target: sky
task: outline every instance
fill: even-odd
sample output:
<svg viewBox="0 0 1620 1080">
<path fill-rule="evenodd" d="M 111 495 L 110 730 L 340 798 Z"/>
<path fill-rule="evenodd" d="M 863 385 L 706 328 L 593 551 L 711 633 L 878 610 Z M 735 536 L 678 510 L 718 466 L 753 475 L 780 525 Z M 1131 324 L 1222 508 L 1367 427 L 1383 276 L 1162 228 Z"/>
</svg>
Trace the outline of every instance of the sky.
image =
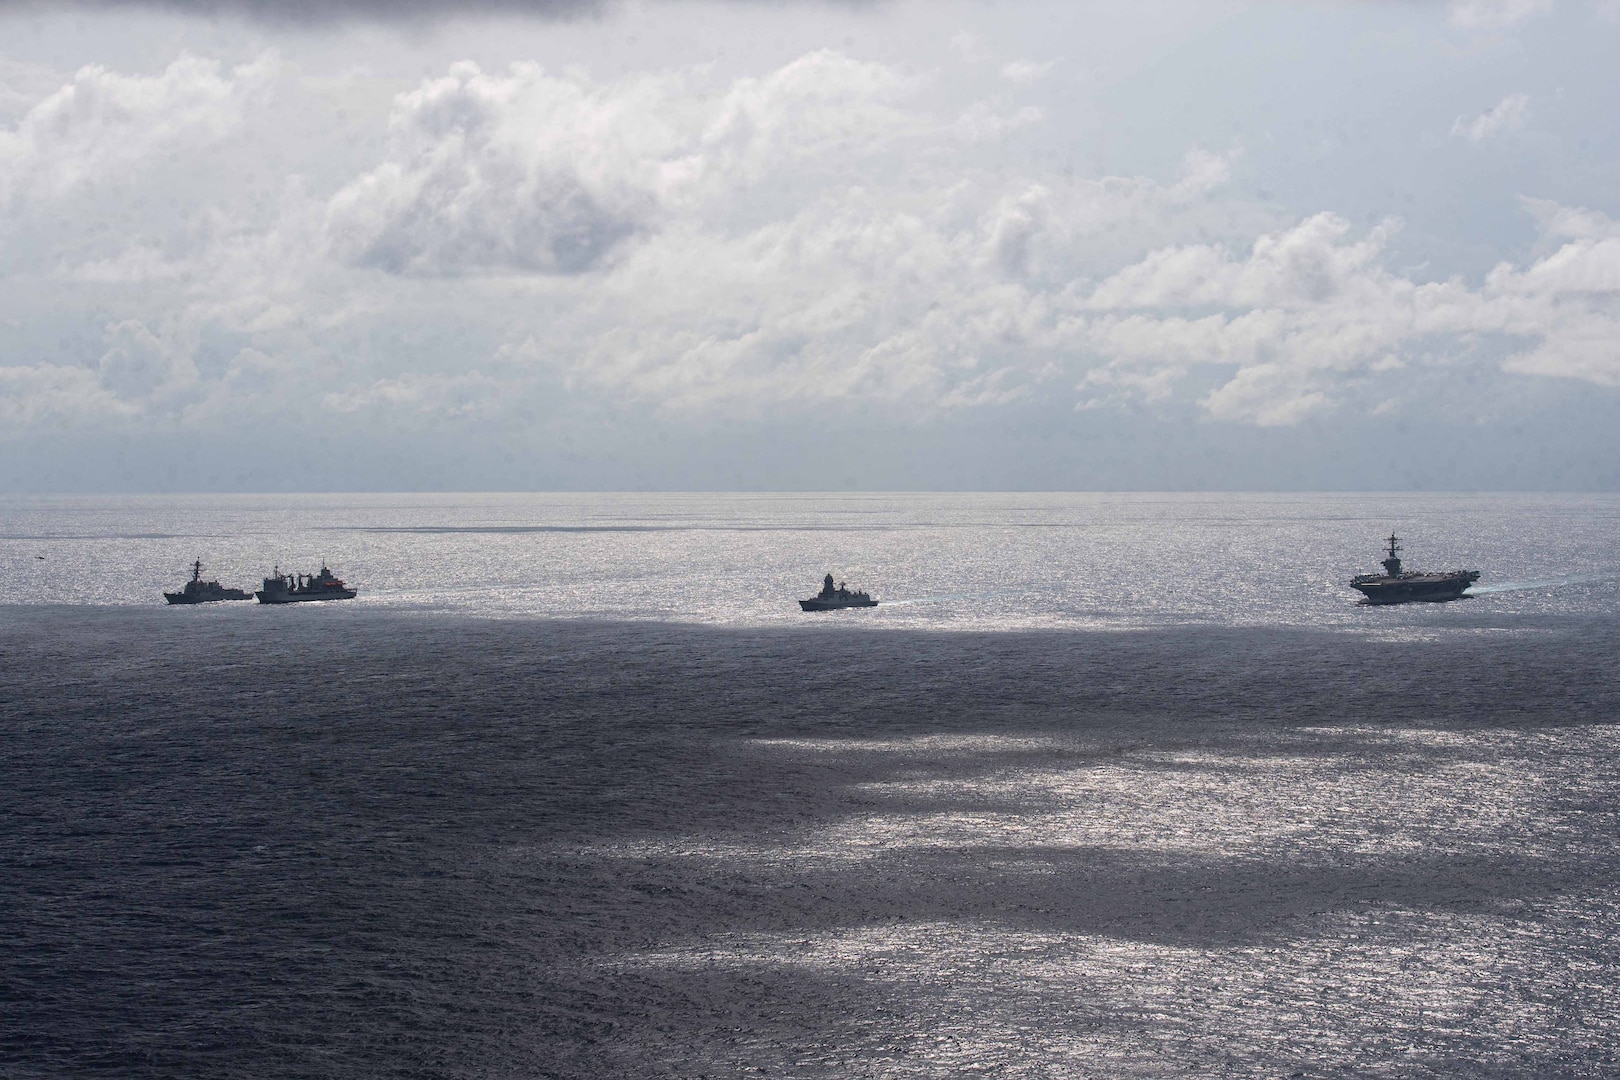
<svg viewBox="0 0 1620 1080">
<path fill-rule="evenodd" d="M 1620 0 L 1251 1 L 1247 0 L 648 0 L 0 2 L 0 491 L 582 490 L 1620 490 L 1620 53 Z"/>
</svg>

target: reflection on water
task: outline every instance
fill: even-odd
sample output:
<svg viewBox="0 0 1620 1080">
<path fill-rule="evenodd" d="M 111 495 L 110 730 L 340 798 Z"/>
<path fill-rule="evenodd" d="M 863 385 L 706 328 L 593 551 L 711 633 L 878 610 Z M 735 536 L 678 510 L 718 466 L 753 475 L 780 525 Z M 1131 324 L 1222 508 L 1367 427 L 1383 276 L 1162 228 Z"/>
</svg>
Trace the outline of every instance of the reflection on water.
<svg viewBox="0 0 1620 1080">
<path fill-rule="evenodd" d="M 0 905 L 8 937 L 0 964 L 0 1048 L 10 1076 L 496 1077 L 1385 1076 L 1610 1076 L 1620 1020 L 1620 673 L 1612 499 L 982 496 L 942 497 L 456 497 L 341 500 L 14 500 L 6 504 L 0 644 Z M 1570 579 L 1558 589 L 1511 588 L 1452 604 L 1362 609 L 1343 581 L 1392 519 L 1425 564 L 1479 566 L 1504 584 Z M 363 593 L 340 606 L 163 608 L 157 595 L 197 555 L 227 584 L 247 584 L 263 561 L 312 568 L 323 557 Z M 792 601 L 830 569 L 897 602 L 849 618 L 801 616 Z"/>
<path fill-rule="evenodd" d="M 361 604 L 398 610 L 524 617 L 602 617 L 757 626 L 802 624 L 795 599 L 810 594 L 828 571 L 883 600 L 879 609 L 836 614 L 841 625 L 886 629 L 1126 628 L 1171 625 L 1424 626 L 1540 614 L 1589 614 L 1620 611 L 1620 499 L 1608 496 L 1134 495 L 1070 494 L 882 495 L 561 495 L 508 495 L 0 498 L 0 595 L 15 603 L 149 605 L 198 557 L 223 584 L 251 587 L 273 567 L 312 572 L 323 560 L 361 589 Z M 1478 566 L 1484 575 L 1472 603 L 1366 610 L 1346 583 L 1352 574 L 1375 568 L 1381 535 L 1398 526 L 1414 567 Z M 175 614 L 200 620 L 255 617 L 211 610 Z"/>
</svg>

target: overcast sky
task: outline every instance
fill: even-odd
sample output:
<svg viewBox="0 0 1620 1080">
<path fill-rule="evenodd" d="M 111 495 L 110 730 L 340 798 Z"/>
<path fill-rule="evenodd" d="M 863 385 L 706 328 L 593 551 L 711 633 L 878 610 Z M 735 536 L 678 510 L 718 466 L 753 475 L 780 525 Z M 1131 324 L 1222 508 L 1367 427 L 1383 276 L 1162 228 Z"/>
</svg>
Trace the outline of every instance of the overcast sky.
<svg viewBox="0 0 1620 1080">
<path fill-rule="evenodd" d="M 1620 489 L 1620 0 L 1257 3 L 1240 0 L 893 0 L 889 2 L 492 0 L 487 3 L 0 3 L 0 489 L 33 490 L 1049 488 Z"/>
</svg>

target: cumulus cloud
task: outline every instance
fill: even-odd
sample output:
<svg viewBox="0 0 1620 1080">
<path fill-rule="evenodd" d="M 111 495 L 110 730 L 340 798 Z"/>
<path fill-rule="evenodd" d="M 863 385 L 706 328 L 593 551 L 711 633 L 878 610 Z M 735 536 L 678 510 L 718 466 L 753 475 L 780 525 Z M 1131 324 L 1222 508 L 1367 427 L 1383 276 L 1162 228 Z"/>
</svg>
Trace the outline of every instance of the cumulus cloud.
<svg viewBox="0 0 1620 1080">
<path fill-rule="evenodd" d="M 168 347 L 140 320 L 127 320 L 107 327 L 108 348 L 97 364 L 100 380 L 107 390 L 123 400 L 150 399 L 161 393 L 178 389 L 195 382 L 197 372 L 189 358 Z"/>
<path fill-rule="evenodd" d="M 1164 395 L 1187 371 L 1200 367 L 1231 372 L 1223 384 L 1201 397 L 1201 405 L 1215 418 L 1270 426 L 1292 424 L 1333 405 L 1337 393 L 1360 377 L 1400 367 L 1399 352 L 1430 335 L 1476 330 L 1480 299 L 1456 282 L 1418 285 L 1390 273 L 1380 260 L 1392 226 L 1384 225 L 1359 238 L 1337 214 L 1319 214 L 1285 231 L 1261 236 L 1243 257 L 1209 244 L 1163 249 L 1101 282 L 1085 302 L 1094 315 L 1081 340 L 1105 362 L 1082 385 L 1082 390 L 1125 389 Z"/>
<path fill-rule="evenodd" d="M 719 95 L 694 84 L 696 73 L 642 77 L 600 86 L 580 72 L 551 75 L 537 65 L 518 64 L 502 75 L 489 75 L 467 62 L 397 99 L 391 123 L 390 159 L 340 191 L 331 201 L 328 226 L 336 252 L 348 262 L 401 274 L 444 275 L 491 272 L 578 273 L 600 268 L 629 238 L 653 228 L 673 211 L 800 163 L 809 169 L 835 155 L 854 155 L 892 135 L 907 119 L 892 103 L 906 80 L 886 67 L 818 51 L 763 77 L 741 79 Z"/>
<path fill-rule="evenodd" d="M 131 173 L 171 152 L 202 147 L 221 138 L 241 124 L 246 104 L 267 91 L 280 65 L 274 54 L 266 54 L 256 61 L 224 72 L 219 61 L 182 55 L 157 76 L 122 75 L 94 65 L 79 69 L 72 81 L 33 106 L 11 130 L 0 130 L 0 207 L 23 198 L 52 199 L 99 184 L 110 185 L 127 182 Z"/>
<path fill-rule="evenodd" d="M 1479 362 L 1473 353 L 1481 340 L 1493 337 L 1509 343 L 1498 350 L 1502 369 L 1517 374 L 1576 379 L 1607 386 L 1620 381 L 1620 231 L 1600 212 L 1532 203 L 1550 238 L 1571 237 L 1524 268 L 1502 263 L 1476 288 L 1458 280 L 1417 283 L 1389 271 L 1382 256 L 1393 227 L 1387 224 L 1360 236 L 1338 215 L 1320 214 L 1285 231 L 1261 236 L 1243 257 L 1209 244 L 1159 250 L 1101 282 L 1084 302 L 1092 317 L 1077 325 L 1074 340 L 1101 360 L 1079 385 L 1091 404 L 1121 393 L 1163 399 L 1198 369 L 1231 373 L 1199 403 L 1214 418 L 1266 425 L 1292 424 L 1343 402 L 1345 393 L 1432 368 Z"/>
<path fill-rule="evenodd" d="M 396 273 L 442 274 L 507 269 L 562 273 L 590 269 L 656 210 L 656 151 L 636 145 L 646 129 L 611 130 L 623 114 L 574 79 L 548 77 L 537 65 L 517 66 L 509 76 L 488 77 L 473 64 L 459 64 L 447 75 L 398 98 L 391 123 L 393 143 L 390 159 L 344 189 L 330 203 L 329 229 L 340 258 Z"/>
<path fill-rule="evenodd" d="M 102 385 L 95 372 L 80 366 L 43 362 L 29 365 L 0 365 L 0 430 L 14 435 L 43 430 L 71 430 L 115 418 L 131 416 L 137 410 L 119 399 Z"/>
<path fill-rule="evenodd" d="M 1040 400 L 1097 409 L 1145 401 L 1194 409 L 1219 422 L 1286 427 L 1349 406 L 1397 409 L 1405 386 L 1486 364 L 1515 374 L 1620 385 L 1620 361 L 1606 343 L 1620 339 L 1620 229 L 1601 212 L 1527 200 L 1544 234 L 1538 258 L 1499 266 L 1481 280 L 1418 281 L 1389 267 L 1393 221 L 1363 229 L 1328 211 L 1288 219 L 1229 190 L 1236 154 L 1191 149 L 1177 175 L 1077 177 L 1035 165 L 982 164 L 962 129 L 963 103 L 931 104 L 914 74 L 821 50 L 764 72 L 720 82 L 708 68 L 679 69 L 602 82 L 525 63 L 492 74 L 465 62 L 398 94 L 377 151 L 319 193 L 290 180 L 273 215 L 203 207 L 191 225 L 197 241 L 179 254 L 141 237 L 114 253 L 59 261 L 58 283 L 131 298 L 79 353 L 0 368 L 0 414 L 20 428 L 112 417 L 194 421 L 295 398 L 304 409 L 361 421 L 486 425 L 544 394 L 570 394 L 690 416 L 763 416 L 830 403 L 878 402 L 914 419 Z M 216 138 L 249 122 L 242 106 L 265 76 L 187 58 L 144 80 L 89 68 L 75 82 L 95 91 L 49 94 L 9 133 L 14 191 L 69 190 L 82 170 L 141 161 L 178 140 Z M 1022 122 L 991 99 L 966 108 L 988 131 Z"/>
<path fill-rule="evenodd" d="M 1505 330 L 1533 340 L 1535 345 L 1508 358 L 1505 369 L 1522 374 L 1576 379 L 1607 386 L 1620 386 L 1620 258 L 1620 225 L 1597 211 L 1568 211 L 1543 203 L 1535 206 L 1552 234 L 1572 237 L 1551 253 L 1522 270 L 1505 263 L 1496 267 L 1488 277 L 1484 291 L 1491 297 L 1493 315 Z"/>
<path fill-rule="evenodd" d="M 1457 118 L 1450 133 L 1473 142 L 1478 142 L 1506 131 L 1517 131 L 1523 128 L 1529 109 L 1529 97 L 1521 92 L 1507 96 L 1495 106 L 1470 121 L 1462 117 Z"/>
</svg>

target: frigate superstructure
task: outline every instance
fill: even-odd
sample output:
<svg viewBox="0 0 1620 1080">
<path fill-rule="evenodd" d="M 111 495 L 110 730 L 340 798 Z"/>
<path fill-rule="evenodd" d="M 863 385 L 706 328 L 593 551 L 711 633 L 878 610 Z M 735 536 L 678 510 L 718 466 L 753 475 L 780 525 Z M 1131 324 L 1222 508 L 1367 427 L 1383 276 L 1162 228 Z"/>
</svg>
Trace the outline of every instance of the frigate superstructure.
<svg viewBox="0 0 1620 1080">
<path fill-rule="evenodd" d="M 263 589 L 255 594 L 261 604 L 279 604 L 303 602 L 351 599 L 357 595 L 357 590 L 349 587 L 341 580 L 334 576 L 323 562 L 320 572 L 314 575 L 282 574 L 277 567 L 272 576 L 263 579 Z"/>
<path fill-rule="evenodd" d="M 1358 575 L 1349 582 L 1351 586 L 1364 594 L 1364 603 L 1378 605 L 1418 602 L 1448 601 L 1460 598 L 1468 587 L 1480 577 L 1479 570 L 1423 571 L 1404 571 L 1399 555 L 1400 549 L 1397 537 L 1393 534 L 1388 539 L 1388 555 L 1381 563 L 1386 573 Z"/>
<path fill-rule="evenodd" d="M 800 601 L 802 611 L 818 611 L 860 607 L 876 607 L 879 602 L 864 591 L 850 591 L 842 581 L 835 588 L 833 576 L 829 573 L 825 577 L 821 591 L 814 597 Z"/>
<path fill-rule="evenodd" d="M 221 601 L 239 601 L 252 599 L 252 594 L 240 589 L 223 587 L 216 581 L 202 581 L 201 576 L 202 565 L 199 557 L 193 564 L 193 578 L 185 583 L 180 592 L 164 592 L 164 597 L 170 605 L 200 604 Z"/>
</svg>

